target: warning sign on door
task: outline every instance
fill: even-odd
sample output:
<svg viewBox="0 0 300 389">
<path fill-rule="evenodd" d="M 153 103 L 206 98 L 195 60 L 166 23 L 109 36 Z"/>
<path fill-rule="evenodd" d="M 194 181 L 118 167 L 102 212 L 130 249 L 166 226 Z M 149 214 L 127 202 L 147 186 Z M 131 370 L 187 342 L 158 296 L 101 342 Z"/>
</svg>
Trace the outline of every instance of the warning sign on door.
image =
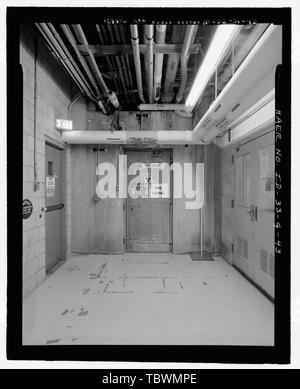
<svg viewBox="0 0 300 389">
<path fill-rule="evenodd" d="M 55 197 L 55 176 L 46 176 L 46 197 Z"/>
</svg>

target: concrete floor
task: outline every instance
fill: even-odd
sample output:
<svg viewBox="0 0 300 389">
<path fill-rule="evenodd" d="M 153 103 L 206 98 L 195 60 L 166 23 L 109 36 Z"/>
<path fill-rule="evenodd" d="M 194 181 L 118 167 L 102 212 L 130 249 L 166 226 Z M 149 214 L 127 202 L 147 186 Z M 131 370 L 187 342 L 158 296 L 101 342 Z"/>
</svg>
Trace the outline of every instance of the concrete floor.
<svg viewBox="0 0 300 389">
<path fill-rule="evenodd" d="M 213 261 L 192 261 L 189 255 L 149 254 L 140 254 L 75 256 L 52 274 L 23 302 L 23 344 L 29 345 L 58 344 L 148 344 L 247 345 L 273 345 L 274 329 L 274 305 L 238 272 L 219 257 L 215 257 Z"/>
</svg>

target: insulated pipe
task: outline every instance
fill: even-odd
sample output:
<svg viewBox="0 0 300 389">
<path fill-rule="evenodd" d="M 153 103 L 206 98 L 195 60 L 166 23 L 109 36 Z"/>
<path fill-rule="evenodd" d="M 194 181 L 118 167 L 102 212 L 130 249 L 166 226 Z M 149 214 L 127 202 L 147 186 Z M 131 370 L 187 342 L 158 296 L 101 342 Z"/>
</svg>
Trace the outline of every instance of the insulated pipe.
<svg viewBox="0 0 300 389">
<path fill-rule="evenodd" d="M 163 102 L 170 103 L 173 99 L 174 94 L 173 90 L 174 82 L 177 72 L 179 62 L 180 58 L 180 55 L 176 53 L 177 54 L 169 54 L 168 57 L 166 70 L 165 75 L 165 80 L 163 90 L 163 94 L 162 98 Z M 176 44 L 179 40 L 179 34 L 180 30 L 179 29 L 183 27 L 181 27 L 177 25 L 173 26 L 171 42 Z"/>
<path fill-rule="evenodd" d="M 150 103 L 154 102 L 153 101 L 153 42 L 154 44 L 153 36 L 154 30 L 153 25 L 145 25 L 145 30 L 144 34 L 146 42 L 147 48 L 147 59 L 148 79 L 148 98 Z"/>
<path fill-rule="evenodd" d="M 176 102 L 179 103 L 182 99 L 184 91 L 186 86 L 187 80 L 187 66 L 189 58 L 189 54 L 190 48 L 194 41 L 197 32 L 198 26 L 196 25 L 188 25 L 187 27 L 183 45 L 181 54 L 180 63 L 180 68 L 181 82 L 179 90 L 176 97 Z"/>
<path fill-rule="evenodd" d="M 164 54 L 155 54 L 155 60 L 154 81 L 154 101 L 158 101 L 160 97 L 162 72 Z M 165 43 L 166 29 L 166 25 L 157 25 L 156 28 L 156 44 L 160 44 L 161 45 Z"/>
<path fill-rule="evenodd" d="M 62 140 L 70 144 L 141 144 L 186 144 L 195 143 L 192 139 L 192 132 L 188 130 L 186 131 L 115 131 L 113 132 L 109 131 L 78 131 L 66 131 L 62 133 Z M 201 140 L 198 144 L 202 144 Z"/>
<path fill-rule="evenodd" d="M 130 24 L 131 35 L 131 39 L 133 50 L 135 69 L 139 97 L 142 102 L 145 103 L 145 102 L 143 94 L 142 79 L 141 70 L 140 55 L 139 46 L 139 40 L 138 29 L 137 25 L 132 24 L 131 26 Z"/>
<path fill-rule="evenodd" d="M 228 128 L 229 124 L 247 110 L 274 87 L 274 78 L 276 66 L 282 62 L 281 50 L 279 48 L 282 38 L 281 27 L 278 25 L 270 25 L 224 88 L 194 128 L 192 138 L 196 141 L 200 140 L 204 142 L 208 143 L 219 133 Z"/>
<path fill-rule="evenodd" d="M 99 39 L 101 44 L 104 44 L 104 40 L 103 40 L 100 28 L 101 27 L 97 24 L 96 23 L 96 27 L 98 34 Z M 114 71 L 112 71 L 114 85 L 117 92 L 119 92 L 119 89 L 117 84 L 116 77 Z M 109 68 L 112 70 L 113 69 L 113 65 L 109 57 L 110 56 L 107 56 L 105 57 Z"/>
<path fill-rule="evenodd" d="M 138 109 L 142 111 L 146 110 L 147 111 L 179 111 L 184 109 L 185 105 L 183 104 L 140 104 L 139 106 L 138 104 Z"/>
<path fill-rule="evenodd" d="M 89 46 L 88 42 L 80 24 L 76 24 L 72 26 L 75 28 L 73 29 L 77 31 L 78 35 L 82 41 L 87 50 L 89 56 L 95 73 L 97 75 L 98 81 L 101 86 L 101 87 L 106 95 L 109 95 L 109 91 L 103 78 L 95 59 L 93 54 Z"/>
<path fill-rule="evenodd" d="M 100 92 L 97 85 L 96 81 L 89 68 L 85 60 L 80 53 L 76 44 L 76 42 L 72 33 L 69 27 L 70 26 L 68 26 L 64 24 L 60 24 L 60 26 L 66 37 L 70 43 L 74 50 L 77 56 L 77 57 L 86 73 L 96 92 L 98 97 L 100 96 Z"/>
<path fill-rule="evenodd" d="M 70 75 L 76 83 L 81 91 L 84 93 L 94 101 L 97 101 L 89 87 L 87 86 L 88 84 L 85 79 L 78 67 L 75 63 L 73 64 L 72 58 L 70 54 L 67 50 L 65 46 L 66 53 L 54 37 L 46 23 L 41 23 L 36 25 L 42 33 L 46 39 L 48 43 L 52 48 L 56 55 L 59 59 Z"/>
</svg>

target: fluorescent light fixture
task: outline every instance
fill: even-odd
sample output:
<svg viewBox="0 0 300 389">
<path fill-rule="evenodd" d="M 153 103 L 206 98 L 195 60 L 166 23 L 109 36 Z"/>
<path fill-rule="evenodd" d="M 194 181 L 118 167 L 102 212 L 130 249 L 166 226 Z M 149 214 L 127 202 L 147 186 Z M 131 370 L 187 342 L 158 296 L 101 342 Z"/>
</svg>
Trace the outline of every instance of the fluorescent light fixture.
<svg viewBox="0 0 300 389">
<path fill-rule="evenodd" d="M 231 24 L 225 24 L 218 26 L 215 32 L 210 45 L 204 58 L 200 66 L 195 79 L 185 103 L 185 111 L 191 112 L 199 99 L 211 77 L 217 68 L 225 53 L 230 46 L 240 30 L 243 26 Z"/>
</svg>

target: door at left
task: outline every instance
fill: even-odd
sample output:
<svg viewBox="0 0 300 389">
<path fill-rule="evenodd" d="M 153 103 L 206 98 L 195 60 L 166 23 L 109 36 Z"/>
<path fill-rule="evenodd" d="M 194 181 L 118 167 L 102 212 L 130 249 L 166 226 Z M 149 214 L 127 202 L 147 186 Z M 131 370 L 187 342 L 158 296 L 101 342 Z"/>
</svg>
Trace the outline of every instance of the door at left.
<svg viewBox="0 0 300 389">
<path fill-rule="evenodd" d="M 64 206 L 62 202 L 61 191 L 61 150 L 58 149 L 50 145 L 46 144 L 45 151 L 45 188 L 46 222 L 46 271 L 50 269 L 58 263 L 62 258 L 62 229 L 61 225 L 62 217 L 62 210 Z"/>
</svg>

